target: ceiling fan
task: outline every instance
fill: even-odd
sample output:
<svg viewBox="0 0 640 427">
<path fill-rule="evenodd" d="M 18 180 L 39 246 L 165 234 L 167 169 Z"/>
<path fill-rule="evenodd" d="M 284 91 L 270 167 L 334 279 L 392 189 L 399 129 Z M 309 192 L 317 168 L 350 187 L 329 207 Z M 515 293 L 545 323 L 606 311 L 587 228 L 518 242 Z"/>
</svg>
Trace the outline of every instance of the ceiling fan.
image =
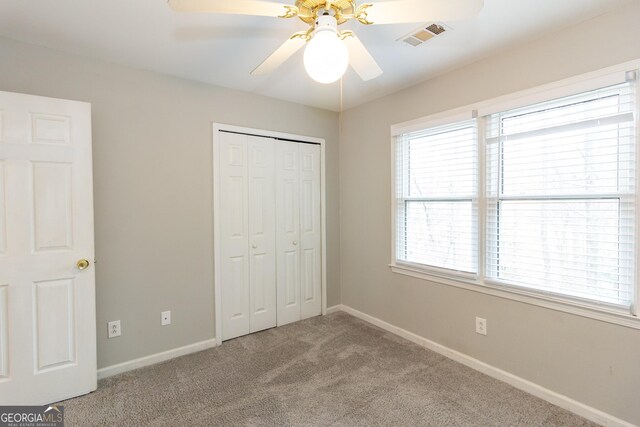
<svg viewBox="0 0 640 427">
<path fill-rule="evenodd" d="M 297 17 L 309 25 L 309 30 L 296 32 L 250 73 L 254 75 L 262 75 L 273 71 L 306 44 L 304 55 L 304 66 L 310 76 L 319 83 L 332 83 L 341 78 L 349 64 L 364 81 L 378 77 L 383 72 L 354 32 L 349 30 L 339 31 L 338 26 L 354 19 L 365 25 L 406 23 L 463 19 L 475 15 L 483 6 L 484 0 L 403 0 L 381 1 L 356 5 L 355 0 L 296 0 L 294 6 L 269 1 L 253 0 L 168 0 L 168 4 L 176 12 L 201 12 L 265 16 L 283 18 L 292 18 Z"/>
</svg>

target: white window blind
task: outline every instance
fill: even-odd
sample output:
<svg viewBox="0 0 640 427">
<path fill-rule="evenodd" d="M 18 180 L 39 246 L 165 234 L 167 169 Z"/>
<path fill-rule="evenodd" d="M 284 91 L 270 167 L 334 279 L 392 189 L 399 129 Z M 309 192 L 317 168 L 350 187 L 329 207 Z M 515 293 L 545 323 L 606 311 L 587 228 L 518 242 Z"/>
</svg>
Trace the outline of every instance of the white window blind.
<svg viewBox="0 0 640 427">
<path fill-rule="evenodd" d="M 475 120 L 468 120 L 454 125 L 440 126 L 417 132 L 402 134 L 396 138 L 396 237 L 396 261 L 422 267 L 475 274 L 477 270 L 477 186 L 477 133 Z"/>
<path fill-rule="evenodd" d="M 635 267 L 635 151 L 634 86 L 630 82 L 526 107 L 486 116 L 486 186 L 487 208 L 486 277 L 502 283 L 593 302 L 629 307 L 633 302 Z"/>
</svg>

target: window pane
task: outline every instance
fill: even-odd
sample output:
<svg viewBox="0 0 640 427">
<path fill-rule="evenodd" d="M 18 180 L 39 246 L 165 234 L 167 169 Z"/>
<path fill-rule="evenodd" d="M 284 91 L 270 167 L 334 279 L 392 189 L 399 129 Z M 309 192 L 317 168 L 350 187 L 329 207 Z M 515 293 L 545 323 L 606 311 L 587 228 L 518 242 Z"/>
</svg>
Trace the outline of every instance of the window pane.
<svg viewBox="0 0 640 427">
<path fill-rule="evenodd" d="M 470 272 L 476 272 L 475 239 L 475 221 L 474 208 L 472 202 L 413 202 L 407 201 L 405 213 L 406 235 L 404 248 L 406 261 L 455 270 Z"/>
<path fill-rule="evenodd" d="M 615 303 L 629 302 L 630 289 L 626 284 L 631 278 L 632 270 L 620 260 L 630 256 L 633 249 L 632 244 L 625 244 L 619 239 L 620 221 L 620 204 L 618 200 L 588 200 L 584 201 L 504 201 L 500 203 L 498 218 L 499 237 L 495 256 L 489 259 L 490 270 L 494 270 L 498 278 L 538 288 L 580 297 L 597 296 L 604 301 Z"/>
<path fill-rule="evenodd" d="M 510 284 L 544 292 L 629 307 L 633 298 L 635 247 L 635 171 L 636 164 L 635 129 L 635 90 L 633 84 L 626 83 L 492 115 L 487 118 L 487 247 L 486 267 L 487 275 Z"/>
<path fill-rule="evenodd" d="M 624 168 L 627 175 L 633 167 L 633 163 L 619 165 L 620 155 L 630 156 L 630 144 L 620 145 L 620 138 L 628 139 L 630 135 L 629 125 L 624 125 L 610 125 L 550 134 L 543 137 L 526 138 L 515 141 L 508 141 L 503 144 L 503 195 L 553 195 L 607 193 L 614 193 L 618 191 L 619 169 Z"/>
<path fill-rule="evenodd" d="M 539 105 L 521 109 L 511 114 L 506 115 L 502 120 L 502 135 L 508 135 L 538 129 L 579 122 L 590 119 L 608 116 L 619 113 L 621 109 L 621 105 L 626 100 L 617 93 L 611 93 L 609 90 L 593 91 L 591 96 L 585 98 L 583 94 L 544 103 L 543 109 Z M 626 106 L 622 106 L 626 111 Z"/>
<path fill-rule="evenodd" d="M 474 126 L 468 126 L 463 128 L 427 135 L 414 136 L 409 138 L 407 149 L 409 192 L 409 197 L 449 197 L 459 195 L 468 196 L 476 193 L 476 139 Z"/>
</svg>

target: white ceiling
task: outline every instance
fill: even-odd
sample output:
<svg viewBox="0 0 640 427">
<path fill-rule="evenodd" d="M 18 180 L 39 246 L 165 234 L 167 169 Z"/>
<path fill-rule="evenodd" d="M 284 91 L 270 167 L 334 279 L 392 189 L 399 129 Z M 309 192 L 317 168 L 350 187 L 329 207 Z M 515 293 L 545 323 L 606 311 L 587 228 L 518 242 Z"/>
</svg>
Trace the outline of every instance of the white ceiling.
<svg viewBox="0 0 640 427">
<path fill-rule="evenodd" d="M 163 0 L 1 0 L 0 5 L 0 36 L 61 50 L 72 53 L 226 87 L 238 89 L 298 103 L 338 111 L 341 107 L 340 82 L 324 86 L 314 82 L 304 72 L 301 50 L 275 72 L 267 76 L 255 77 L 248 73 L 293 33 L 308 28 L 299 18 L 290 19 L 172 12 Z M 342 106 L 348 108 L 412 85 L 449 70 L 474 61 L 483 56 L 576 24 L 621 6 L 629 0 L 485 0 L 485 7 L 477 17 L 468 21 L 445 22 L 452 30 L 416 48 L 397 41 L 423 24 L 364 26 L 356 22 L 345 23 L 342 27 L 354 29 L 384 71 L 382 77 L 364 83 L 350 68 L 343 79 Z"/>
</svg>

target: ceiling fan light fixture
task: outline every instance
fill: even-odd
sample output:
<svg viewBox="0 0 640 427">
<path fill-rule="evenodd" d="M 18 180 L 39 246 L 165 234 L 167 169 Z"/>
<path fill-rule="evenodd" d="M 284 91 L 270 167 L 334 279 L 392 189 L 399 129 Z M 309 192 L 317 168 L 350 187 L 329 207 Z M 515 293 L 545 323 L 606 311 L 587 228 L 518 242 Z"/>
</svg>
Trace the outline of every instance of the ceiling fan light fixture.
<svg viewBox="0 0 640 427">
<path fill-rule="evenodd" d="M 320 83 L 326 84 L 335 82 L 343 76 L 349 64 L 349 56 L 347 48 L 341 39 L 337 30 L 336 18 L 327 14 L 318 17 L 313 35 L 305 48 L 303 61 L 306 71 L 312 79 Z"/>
</svg>

